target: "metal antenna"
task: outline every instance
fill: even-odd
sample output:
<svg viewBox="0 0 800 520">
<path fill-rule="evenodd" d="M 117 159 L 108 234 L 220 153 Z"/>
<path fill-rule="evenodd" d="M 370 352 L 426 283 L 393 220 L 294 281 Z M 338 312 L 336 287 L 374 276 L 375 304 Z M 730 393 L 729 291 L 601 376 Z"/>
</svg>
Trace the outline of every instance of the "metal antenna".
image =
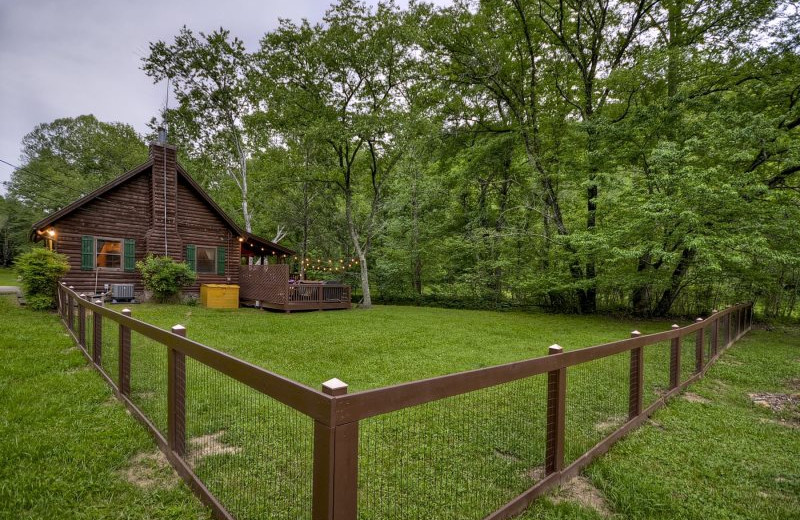
<svg viewBox="0 0 800 520">
<path fill-rule="evenodd" d="M 166 127 L 167 123 L 166 116 L 168 109 L 170 79 L 167 75 L 165 103 L 164 110 L 162 117 L 162 126 L 164 127 L 162 147 L 164 147 L 163 154 L 163 171 L 164 181 L 163 186 L 164 208 L 164 234 L 165 256 L 169 256 L 168 248 L 167 227 L 167 181 L 166 158 L 166 134 L 167 136 Z"/>
</svg>

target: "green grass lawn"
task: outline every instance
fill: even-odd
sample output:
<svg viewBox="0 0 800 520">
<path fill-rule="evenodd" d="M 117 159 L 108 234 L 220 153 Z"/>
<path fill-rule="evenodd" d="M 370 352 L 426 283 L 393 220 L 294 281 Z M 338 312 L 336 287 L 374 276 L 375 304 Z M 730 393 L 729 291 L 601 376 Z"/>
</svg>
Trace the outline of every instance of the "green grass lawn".
<svg viewBox="0 0 800 520">
<path fill-rule="evenodd" d="M 800 454 L 798 430 L 770 421 L 770 411 L 750 404 L 746 393 L 777 391 L 800 368 L 799 332 L 759 334 L 736 345 L 694 390 L 712 399 L 711 403 L 691 403 L 678 399 L 653 419 L 657 426 L 645 426 L 586 470 L 591 482 L 603 492 L 609 510 L 626 518 L 787 518 L 800 507 L 796 460 Z M 626 337 L 633 328 L 649 333 L 667 328 L 670 323 L 621 321 L 604 318 L 380 306 L 373 310 L 280 314 L 253 310 L 219 311 L 183 306 L 132 305 L 134 316 L 163 327 L 186 325 L 189 337 L 315 387 L 332 376 L 345 380 L 354 391 L 541 355 L 554 342 L 570 350 Z M 545 377 L 537 377 L 365 420 L 360 425 L 360 518 L 479 519 L 535 482 L 543 462 Z M 238 518 L 309 518 L 313 422 L 304 416 L 190 360 L 187 364 L 187 424 L 190 462 L 197 473 Z M 622 423 L 627 409 L 627 355 L 617 355 L 568 371 L 567 462 L 571 461 Z M 166 422 L 166 357 L 161 347 L 133 333 L 132 399 L 163 429 Z M 99 437 L 118 458 L 95 452 L 105 463 L 81 469 L 98 481 L 107 473 L 118 474 L 136 453 L 153 449 L 142 429 L 98 426 L 96 417 L 68 433 L 75 437 Z M 109 396 L 97 374 L 78 372 L 91 407 L 72 394 L 71 403 L 91 416 L 94 409 L 128 420 L 119 405 L 103 404 Z M 646 402 L 652 402 L 665 387 L 667 376 L 667 345 L 646 348 Z M 524 518 L 597 518 L 597 512 L 568 500 L 545 499 L 536 503 Z M 196 518 L 177 488 L 170 487 L 164 500 L 145 507 L 172 508 L 175 518 Z M 116 378 L 116 326 L 105 320 L 102 364 Z M 25 336 L 24 319 L 38 323 L 41 315 L 16 309 L 15 335 Z M 54 413 L 46 407 L 28 412 L 45 430 Z M 690 375 L 694 338 L 686 338 L 682 376 Z M 33 501 L 36 493 L 0 480 L 0 488 Z M 31 357 L 54 356 L 34 337 Z M 120 449 L 122 435 L 137 440 L 133 449 Z M 41 440 L 52 445 L 58 437 L 56 425 Z M 60 332 L 53 317 L 41 325 Z M 55 500 L 75 502 L 75 498 L 51 496 L 42 504 Z M 114 443 L 104 437 L 115 431 Z"/>
<path fill-rule="evenodd" d="M 130 519 L 194 519 L 211 517 L 185 486 L 173 476 L 170 468 L 154 464 L 148 470 L 154 485 L 139 486 L 126 480 L 123 475 L 137 454 L 155 454 L 155 446 L 149 435 L 112 397 L 111 391 L 97 373 L 88 369 L 85 359 L 74 346 L 56 316 L 33 312 L 17 306 L 13 296 L 0 296 L 0 519 L 88 519 L 107 518 Z"/>
<path fill-rule="evenodd" d="M 4 286 L 19 285 L 19 281 L 17 279 L 17 275 L 15 271 L 11 268 L 6 268 L 0 267 L 0 286 Z"/>
</svg>

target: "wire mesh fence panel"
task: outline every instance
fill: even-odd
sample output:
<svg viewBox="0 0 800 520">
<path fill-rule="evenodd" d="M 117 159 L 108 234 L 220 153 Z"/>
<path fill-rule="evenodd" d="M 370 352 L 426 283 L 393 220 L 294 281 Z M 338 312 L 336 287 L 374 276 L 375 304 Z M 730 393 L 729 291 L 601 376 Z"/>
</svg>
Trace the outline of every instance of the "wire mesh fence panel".
<svg viewBox="0 0 800 520">
<path fill-rule="evenodd" d="M 568 368 L 566 381 L 565 454 L 565 466 L 578 458 L 600 441 L 628 421 L 629 401 L 630 353 L 625 352 L 576 365 Z"/>
<path fill-rule="evenodd" d="M 85 311 L 85 319 L 86 323 L 85 328 L 85 348 L 88 354 L 94 359 L 94 314 L 87 308 Z"/>
<path fill-rule="evenodd" d="M 644 351 L 644 378 L 643 409 L 645 409 L 666 393 L 669 389 L 670 377 L 670 364 L 671 342 L 668 340 L 643 347 Z"/>
<path fill-rule="evenodd" d="M 187 460 L 195 473 L 237 520 L 259 519 L 307 519 L 311 518 L 314 431 L 313 420 L 299 412 L 191 358 L 186 358 L 186 402 Z"/>
<path fill-rule="evenodd" d="M 362 420 L 359 425 L 359 519 L 481 519 L 542 479 L 544 475 L 547 376 L 545 374 L 452 397 Z"/>
<path fill-rule="evenodd" d="M 119 324 L 109 318 L 102 318 L 102 338 L 101 365 L 103 369 L 117 386 L 119 385 Z"/>
<path fill-rule="evenodd" d="M 697 346 L 696 342 L 698 333 L 696 333 L 683 336 L 681 344 L 679 382 L 683 382 L 690 378 L 695 372 L 697 358 L 696 354 L 697 350 Z"/>
<path fill-rule="evenodd" d="M 713 356 L 713 325 L 706 327 L 705 332 L 705 337 L 704 360 L 704 366 L 708 363 Z"/>
<path fill-rule="evenodd" d="M 167 431 L 167 347 L 136 332 L 131 332 L 130 396 L 131 399 L 164 435 Z"/>
</svg>

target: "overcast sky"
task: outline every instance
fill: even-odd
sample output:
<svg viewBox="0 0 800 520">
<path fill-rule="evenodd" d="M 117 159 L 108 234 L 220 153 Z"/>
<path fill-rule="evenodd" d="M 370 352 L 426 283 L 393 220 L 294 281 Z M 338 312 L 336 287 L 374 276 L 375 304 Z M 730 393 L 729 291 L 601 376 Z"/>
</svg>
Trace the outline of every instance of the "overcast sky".
<svg viewBox="0 0 800 520">
<path fill-rule="evenodd" d="M 130 124 L 141 133 L 145 132 L 147 121 L 158 112 L 165 99 L 165 85 L 156 85 L 139 69 L 141 58 L 147 54 L 148 42 L 171 39 L 183 24 L 196 31 L 209 31 L 222 26 L 243 40 L 249 49 L 254 49 L 263 34 L 277 25 L 278 18 L 320 20 L 330 2 L 324 0 L 0 0 L 0 159 L 19 165 L 21 138 L 39 123 L 90 113 L 103 121 L 118 121 Z M 12 169 L 0 162 L 0 182 L 9 180 Z M 5 187 L 0 184 L 0 193 L 5 193 Z"/>
</svg>

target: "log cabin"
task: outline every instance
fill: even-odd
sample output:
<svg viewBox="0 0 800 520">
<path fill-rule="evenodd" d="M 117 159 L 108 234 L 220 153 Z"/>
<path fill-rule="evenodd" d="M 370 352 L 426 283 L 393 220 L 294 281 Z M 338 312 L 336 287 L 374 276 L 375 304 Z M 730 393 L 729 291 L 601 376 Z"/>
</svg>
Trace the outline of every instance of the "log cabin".
<svg viewBox="0 0 800 520">
<path fill-rule="evenodd" d="M 150 144 L 149 160 L 34 224 L 31 236 L 34 241 L 45 241 L 48 247 L 67 256 L 71 269 L 61 281 L 88 295 L 104 293 L 114 284 L 132 284 L 136 298 L 141 298 L 144 288 L 135 264 L 150 254 L 187 262 L 197 275 L 195 283 L 183 292 L 196 296 L 201 284 L 239 284 L 241 267 L 247 257 L 260 259 L 260 264 L 281 263 L 294 254 L 292 250 L 247 232 L 238 226 L 191 177 L 177 161 L 176 147 L 163 141 Z"/>
</svg>

